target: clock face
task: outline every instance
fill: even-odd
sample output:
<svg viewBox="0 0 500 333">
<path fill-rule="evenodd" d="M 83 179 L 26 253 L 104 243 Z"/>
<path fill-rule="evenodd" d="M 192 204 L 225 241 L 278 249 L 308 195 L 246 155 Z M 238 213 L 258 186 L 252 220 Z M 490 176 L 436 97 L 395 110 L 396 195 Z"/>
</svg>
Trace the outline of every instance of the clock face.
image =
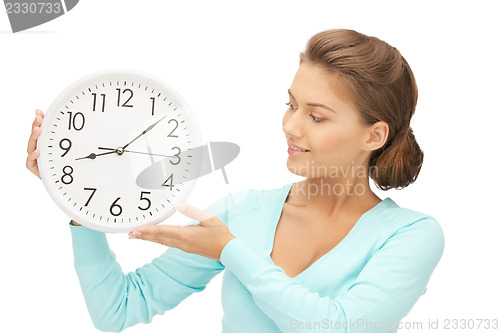
<svg viewBox="0 0 500 333">
<path fill-rule="evenodd" d="M 77 222 L 87 227 L 104 232 L 127 232 L 143 225 L 156 224 L 174 213 L 178 204 L 185 201 L 194 186 L 201 162 L 189 151 L 202 145 L 200 130 L 193 114 L 181 96 L 169 86 L 148 75 L 129 71 L 114 71 L 94 74 L 79 80 L 69 87 L 58 97 L 47 111 L 41 127 L 42 132 L 38 142 L 40 153 L 38 160 L 39 169 L 45 187 L 58 206 Z M 148 188 L 140 187 L 135 180 L 141 172 L 153 165 L 162 165 L 161 169 L 156 168 L 148 183 L 155 185 Z M 193 179 L 183 183 L 182 179 Z"/>
</svg>

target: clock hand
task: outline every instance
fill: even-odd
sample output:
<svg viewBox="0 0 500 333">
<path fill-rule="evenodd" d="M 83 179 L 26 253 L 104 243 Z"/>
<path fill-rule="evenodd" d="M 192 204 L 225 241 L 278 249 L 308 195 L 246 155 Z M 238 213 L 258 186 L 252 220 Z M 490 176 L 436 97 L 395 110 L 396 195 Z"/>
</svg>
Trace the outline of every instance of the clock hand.
<svg viewBox="0 0 500 333">
<path fill-rule="evenodd" d="M 115 152 L 120 155 L 121 155 L 126 151 L 125 148 L 135 141 L 140 137 L 148 132 L 152 129 L 162 120 L 167 116 L 165 116 L 150 126 L 135 138 L 127 144 L 125 146 L 116 148 L 117 149 L 111 148 L 106 148 L 98 147 L 101 149 L 112 150 L 111 152 L 96 154 L 92 153 L 85 157 L 79 158 L 76 160 L 81 159 L 88 158 L 90 159 L 94 159 L 98 156 L 109 154 Z M 166 155 L 157 155 L 160 156 L 164 156 Z M 165 156 L 167 157 L 171 157 L 172 156 Z M 137 152 L 135 153 L 139 153 L 141 152 Z"/>
<path fill-rule="evenodd" d="M 127 150 L 123 150 L 126 152 L 141 154 L 149 155 L 153 156 L 170 157 L 174 157 L 176 156 L 172 156 L 157 154 L 142 152 L 133 151 Z"/>
<path fill-rule="evenodd" d="M 127 147 L 136 140 L 140 137 L 145 134 L 149 131 L 155 126 L 162 120 L 167 116 L 165 116 L 153 124 L 151 125 L 145 130 L 130 142 L 121 148 L 125 149 Z"/>
<path fill-rule="evenodd" d="M 172 156 L 157 154 L 142 152 L 126 150 L 123 150 L 123 152 L 127 152 L 132 153 L 142 154 L 154 156 L 169 157 L 175 157 L 177 156 Z M 112 148 L 102 147 L 98 147 L 98 149 L 107 150 L 111 150 L 116 151 L 116 149 Z"/>
<path fill-rule="evenodd" d="M 94 159 L 98 156 L 100 156 L 115 153 L 116 151 L 116 149 L 113 149 L 113 151 L 98 154 L 92 153 L 87 156 L 79 158 L 74 159 L 76 160 L 85 159 Z"/>
</svg>

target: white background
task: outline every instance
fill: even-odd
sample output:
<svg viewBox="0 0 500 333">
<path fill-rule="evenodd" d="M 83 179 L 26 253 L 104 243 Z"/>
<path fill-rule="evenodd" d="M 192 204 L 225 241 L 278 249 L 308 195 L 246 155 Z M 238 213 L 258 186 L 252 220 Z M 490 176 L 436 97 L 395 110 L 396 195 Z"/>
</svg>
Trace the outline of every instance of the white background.
<svg viewBox="0 0 500 333">
<path fill-rule="evenodd" d="M 286 169 L 287 148 L 281 124 L 289 87 L 298 65 L 298 55 L 313 34 L 329 28 L 348 28 L 379 37 L 399 49 L 414 70 L 419 89 L 419 102 L 411 125 L 426 158 L 417 182 L 402 190 L 379 191 L 372 183 L 373 190 L 381 198 L 390 197 L 401 206 L 433 215 L 441 224 L 446 236 L 445 252 L 428 285 L 428 290 L 402 322 L 422 322 L 424 329 L 402 330 L 408 332 L 439 332 L 426 329 L 429 320 L 438 320 L 441 327 L 446 319 L 500 319 L 498 308 L 500 274 L 498 268 L 500 221 L 498 214 L 498 145 L 500 54 L 498 45 L 500 26 L 493 1 L 413 1 L 222 1 L 82 0 L 71 12 L 55 20 L 25 32 L 12 35 L 6 13 L 0 13 L 1 176 L 2 180 L 1 221 L 1 323 L 10 332 L 94 332 L 73 266 L 69 220 L 49 197 L 41 181 L 25 168 L 26 148 L 36 107 L 45 110 L 65 87 L 82 76 L 101 70 L 123 68 L 143 71 L 157 76 L 176 88 L 188 102 L 198 117 L 205 141 L 228 141 L 237 143 L 242 149 L 238 158 L 226 168 L 230 185 L 225 184 L 220 171 L 201 178 L 187 203 L 203 208 L 230 191 L 242 189 L 273 189 L 301 179 Z M 152 324 L 130 327 L 126 332 L 220 332 L 222 314 L 220 291 L 222 277 L 221 273 L 200 293 L 191 296 L 174 309 L 154 318 Z M 164 252 L 165 246 L 130 239 L 124 234 L 107 236 L 124 272 L 132 271 Z M 185 217 L 177 213 L 172 218 L 183 222 Z"/>
</svg>

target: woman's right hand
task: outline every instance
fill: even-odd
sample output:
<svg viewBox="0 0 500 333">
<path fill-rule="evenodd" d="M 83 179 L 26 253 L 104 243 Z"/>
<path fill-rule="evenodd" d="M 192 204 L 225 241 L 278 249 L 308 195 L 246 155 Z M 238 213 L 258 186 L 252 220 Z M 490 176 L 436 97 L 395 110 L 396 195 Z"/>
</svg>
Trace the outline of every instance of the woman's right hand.
<svg viewBox="0 0 500 333">
<path fill-rule="evenodd" d="M 37 109 L 36 112 L 36 116 L 34 121 L 32 125 L 32 130 L 31 134 L 29 138 L 27 150 L 28 156 L 26 162 L 26 167 L 36 176 L 41 179 L 38 167 L 37 159 L 40 155 L 39 149 L 36 149 L 37 145 L 37 141 L 41 133 L 41 127 L 44 116 L 44 114 L 41 110 Z M 72 220 L 73 225 L 79 226 L 81 225 Z"/>
<path fill-rule="evenodd" d="M 41 110 L 37 109 L 36 112 L 36 116 L 34 121 L 32 125 L 32 130 L 31 134 L 29 138 L 27 150 L 28 156 L 26 162 L 26 167 L 36 176 L 41 179 L 40 173 L 38 168 L 37 159 L 40 155 L 39 149 L 36 149 L 37 145 L 37 141 L 41 133 L 41 129 L 40 129 L 43 120 L 44 114 Z"/>
</svg>

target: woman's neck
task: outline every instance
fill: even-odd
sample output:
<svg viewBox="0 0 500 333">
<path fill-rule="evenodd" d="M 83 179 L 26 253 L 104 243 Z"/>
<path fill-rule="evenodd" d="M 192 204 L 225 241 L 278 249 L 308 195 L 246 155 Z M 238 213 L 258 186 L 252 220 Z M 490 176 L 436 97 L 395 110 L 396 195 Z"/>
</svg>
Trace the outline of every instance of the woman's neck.
<svg viewBox="0 0 500 333">
<path fill-rule="evenodd" d="M 306 210 L 329 219 L 341 215 L 346 215 L 364 213 L 382 201 L 370 188 L 367 176 L 362 178 L 309 178 L 294 184 L 286 201 L 289 204 Z"/>
</svg>

